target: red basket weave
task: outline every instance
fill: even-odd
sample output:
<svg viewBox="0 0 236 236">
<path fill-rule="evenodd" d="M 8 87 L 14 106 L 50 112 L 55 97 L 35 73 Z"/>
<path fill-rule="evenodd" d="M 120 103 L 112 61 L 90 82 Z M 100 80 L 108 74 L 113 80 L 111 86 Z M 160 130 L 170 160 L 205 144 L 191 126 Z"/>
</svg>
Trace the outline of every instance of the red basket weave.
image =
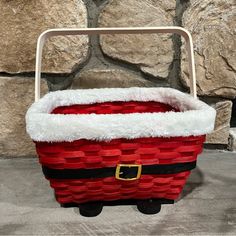
<svg viewBox="0 0 236 236">
<path fill-rule="evenodd" d="M 205 139 L 205 135 L 199 136 L 162 138 L 156 138 L 116 139 L 109 141 L 94 141 L 82 139 L 71 142 L 35 142 L 37 151 L 42 165 L 52 169 L 56 169 L 60 170 L 67 169 L 90 169 L 108 167 L 115 167 L 119 164 L 125 164 L 158 165 L 181 163 L 188 163 L 196 161 L 198 155 L 202 150 L 202 145 Z M 184 171 L 180 173 L 156 175 L 142 175 L 139 179 L 131 181 L 124 181 L 111 177 L 87 179 L 55 179 L 49 178 L 51 187 L 55 189 L 56 198 L 59 203 L 82 203 L 90 201 L 111 201 L 121 199 L 169 199 L 173 200 L 179 197 L 190 171 Z M 165 104 L 157 102 L 109 102 L 85 105 L 75 105 L 58 107 L 51 112 L 54 114 L 116 114 L 151 112 L 166 112 L 170 111 L 179 112 L 174 108 Z"/>
</svg>

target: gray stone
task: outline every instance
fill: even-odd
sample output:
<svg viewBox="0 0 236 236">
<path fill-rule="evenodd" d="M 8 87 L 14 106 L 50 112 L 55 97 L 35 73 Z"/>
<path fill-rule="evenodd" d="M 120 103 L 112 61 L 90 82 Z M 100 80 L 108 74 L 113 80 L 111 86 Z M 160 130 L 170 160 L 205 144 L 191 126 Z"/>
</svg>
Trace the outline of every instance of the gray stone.
<svg viewBox="0 0 236 236">
<path fill-rule="evenodd" d="M 5 157 L 11 157 L 30 156 L 35 155 L 35 148 L 33 143 L 30 138 L 26 132 L 25 127 L 25 114 L 28 108 L 34 101 L 34 78 L 6 77 L 0 77 L 0 99 L 1 103 L 0 110 L 0 128 L 1 132 L 0 139 L 0 156 Z M 47 90 L 47 84 L 43 79 L 41 88 L 43 95 Z"/>
<path fill-rule="evenodd" d="M 235 28 L 236 20 L 236 7 L 235 0 L 229 0 L 225 1 L 219 0 L 211 0 L 207 1 L 195 0 L 191 0 L 188 8 L 183 15 L 183 26 L 189 30 L 192 34 L 194 44 L 197 74 L 198 94 L 200 95 L 217 96 L 228 98 L 236 98 L 236 93 L 236 34 Z M 183 57 L 182 70 L 182 81 L 184 85 L 189 87 L 189 83 L 186 57 L 185 53 L 182 53 Z"/>
<path fill-rule="evenodd" d="M 232 108 L 232 102 L 227 100 L 226 101 L 222 101 L 215 104 L 214 107 L 215 108 L 217 113 L 216 116 L 215 129 L 211 134 L 207 135 L 206 143 L 213 144 L 228 144 L 229 133 L 230 127 L 230 123 Z"/>
<path fill-rule="evenodd" d="M 85 70 L 78 74 L 78 75 L 74 80 L 72 86 L 73 89 L 80 88 L 86 89 L 89 88 L 99 88 L 120 87 L 122 88 L 127 87 L 151 87 L 155 84 L 142 78 L 130 72 L 119 69 L 91 69 L 89 70 Z"/>
<path fill-rule="evenodd" d="M 113 58 L 128 62 L 137 65 L 143 72 L 164 78 L 168 77 L 169 67 L 173 59 L 173 52 L 171 36 L 169 35 L 157 35 L 153 34 L 151 35 L 103 35 L 100 37 L 101 41 L 101 46 L 104 53 Z M 165 1 L 155 0 L 145 0 L 141 1 L 131 0 L 111 0 L 105 7 L 101 13 L 99 20 L 99 27 L 114 27 L 161 26 L 173 25 L 173 21 L 175 12 L 175 1 L 173 0 Z"/>
<path fill-rule="evenodd" d="M 51 28 L 58 28 L 69 27 L 73 28 L 78 27 L 87 27 L 87 13 L 86 8 L 82 0 L 60 1 L 53 0 L 49 1 L 45 0 L 18 0 L 16 1 L 0 1 L 0 10 L 1 8 L 0 21 L 1 36 L 0 39 L 0 71 L 11 73 L 30 72 L 35 70 L 35 56 L 37 37 L 45 30 Z M 86 59 L 88 48 L 88 41 L 87 36 L 70 36 L 65 38 L 60 36 L 50 39 L 46 44 L 43 56 L 43 71 L 53 73 L 70 73 L 80 63 Z"/>
<path fill-rule="evenodd" d="M 228 148 L 231 152 L 232 151 L 236 152 L 236 127 L 232 128 L 230 128 L 229 135 L 229 143 Z"/>
</svg>

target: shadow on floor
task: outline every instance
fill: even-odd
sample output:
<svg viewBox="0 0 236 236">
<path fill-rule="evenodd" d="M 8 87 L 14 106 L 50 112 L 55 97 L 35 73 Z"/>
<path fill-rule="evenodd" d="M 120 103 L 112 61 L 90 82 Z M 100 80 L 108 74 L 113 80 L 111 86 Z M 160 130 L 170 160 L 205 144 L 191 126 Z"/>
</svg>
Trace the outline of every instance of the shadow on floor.
<svg viewBox="0 0 236 236">
<path fill-rule="evenodd" d="M 218 232 L 224 234 L 228 233 L 233 232 L 235 228 L 236 216 L 236 207 L 232 208 L 228 208 L 222 213 L 221 218 L 221 222 L 222 222 L 218 228 Z M 227 222 L 227 224 L 224 223 Z"/>
<path fill-rule="evenodd" d="M 191 174 L 186 183 L 186 185 L 185 185 L 180 198 L 179 197 L 178 202 L 179 200 L 184 198 L 190 194 L 197 188 L 203 185 L 204 183 L 204 176 L 202 171 L 197 167 L 191 172 Z"/>
</svg>

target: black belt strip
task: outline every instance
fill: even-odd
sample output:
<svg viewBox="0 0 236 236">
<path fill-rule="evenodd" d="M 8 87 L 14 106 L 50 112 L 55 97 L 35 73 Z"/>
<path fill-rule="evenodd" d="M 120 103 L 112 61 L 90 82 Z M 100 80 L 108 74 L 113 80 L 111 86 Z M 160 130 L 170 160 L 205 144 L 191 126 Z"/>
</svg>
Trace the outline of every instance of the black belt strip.
<svg viewBox="0 0 236 236">
<path fill-rule="evenodd" d="M 44 174 L 46 178 L 57 179 L 81 179 L 102 178 L 114 176 L 115 176 L 116 168 L 117 167 L 110 167 L 91 169 L 55 169 L 49 168 L 45 166 L 41 166 Z M 184 163 L 169 164 L 151 165 L 142 165 L 142 170 L 141 175 L 145 175 L 166 174 L 173 174 L 177 173 L 194 169 L 196 166 L 196 161 L 192 162 Z M 130 168 L 130 171 L 132 171 L 132 168 Z"/>
</svg>

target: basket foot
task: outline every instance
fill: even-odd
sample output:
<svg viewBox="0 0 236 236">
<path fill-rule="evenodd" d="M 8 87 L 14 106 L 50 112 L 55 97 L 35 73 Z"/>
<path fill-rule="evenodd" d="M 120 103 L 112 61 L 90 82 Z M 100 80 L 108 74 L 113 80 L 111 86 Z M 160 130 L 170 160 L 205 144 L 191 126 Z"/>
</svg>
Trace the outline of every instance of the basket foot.
<svg viewBox="0 0 236 236">
<path fill-rule="evenodd" d="M 103 207 L 103 203 L 101 202 L 91 202 L 87 203 L 84 203 L 79 205 L 79 210 L 81 215 L 87 217 L 94 217 L 98 215 L 102 212 Z"/>
<path fill-rule="evenodd" d="M 159 213 L 161 209 L 161 205 L 159 201 L 153 199 L 150 199 L 146 200 L 138 200 L 137 203 L 137 207 L 140 212 L 144 214 L 155 214 Z"/>
<path fill-rule="evenodd" d="M 61 203 L 60 206 L 64 208 L 78 207 L 78 204 L 76 203 L 70 202 L 72 203 Z"/>
</svg>

